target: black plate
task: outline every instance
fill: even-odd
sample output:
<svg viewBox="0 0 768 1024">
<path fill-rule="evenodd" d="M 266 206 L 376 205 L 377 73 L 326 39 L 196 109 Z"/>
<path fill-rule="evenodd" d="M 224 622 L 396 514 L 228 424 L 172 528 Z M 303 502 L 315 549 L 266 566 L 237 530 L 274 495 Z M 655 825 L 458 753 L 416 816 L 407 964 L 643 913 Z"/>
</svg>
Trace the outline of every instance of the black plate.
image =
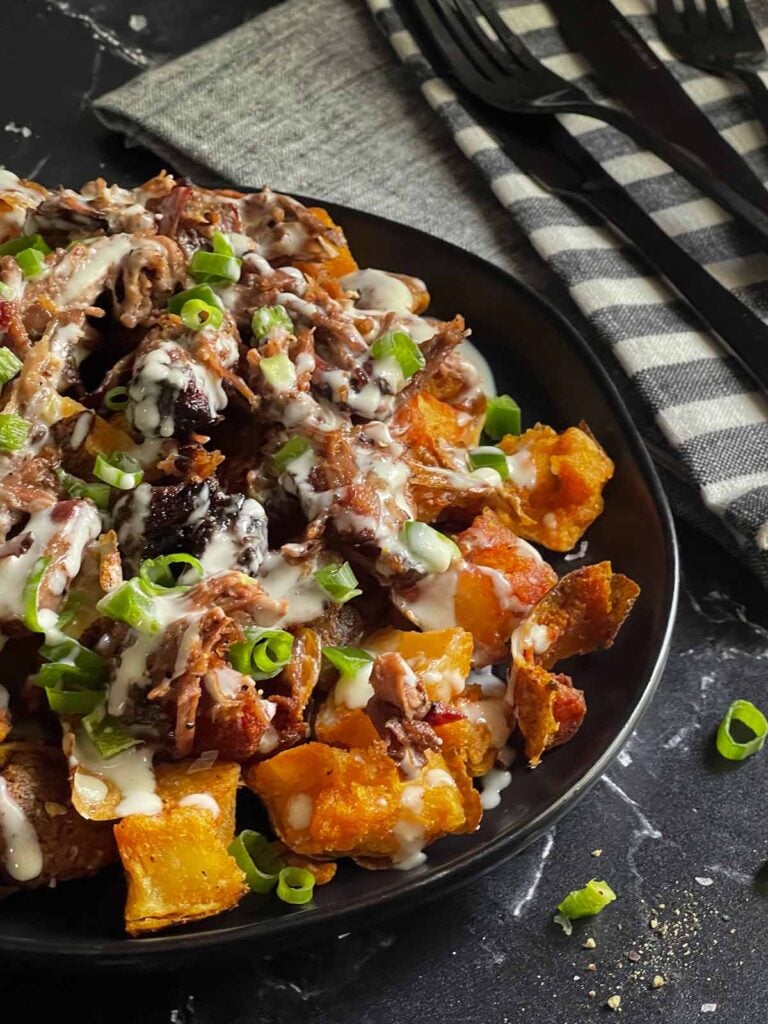
<svg viewBox="0 0 768 1024">
<path fill-rule="evenodd" d="M 202 953 L 210 954 L 238 943 L 249 952 L 307 940 L 322 930 L 346 931 L 354 925 L 424 900 L 481 873 L 525 846 L 583 796 L 622 746 L 651 698 L 665 662 L 677 599 L 678 571 L 676 544 L 668 505 L 640 438 L 607 376 L 587 346 L 553 309 L 507 274 L 471 254 L 412 229 L 356 210 L 327 206 L 336 220 L 343 225 L 359 264 L 409 273 L 427 280 L 433 299 L 431 311 L 445 318 L 461 311 L 473 330 L 472 339 L 492 364 L 500 391 L 512 393 L 521 404 L 527 424 L 540 420 L 560 429 L 585 419 L 616 463 L 615 479 L 607 487 L 605 512 L 589 532 L 587 561 L 612 560 L 616 569 L 634 578 L 642 586 L 642 595 L 612 650 L 580 659 L 575 668 L 576 683 L 586 691 L 589 710 L 584 725 L 573 741 L 549 754 L 534 772 L 519 765 L 498 809 L 488 812 L 476 834 L 442 840 L 429 849 L 427 864 L 411 872 L 370 872 L 344 865 L 333 884 L 319 890 L 313 907 L 288 910 L 275 899 L 246 898 L 235 911 L 153 938 L 129 940 L 122 933 L 123 881 L 117 868 L 87 881 L 66 883 L 57 889 L 14 895 L 0 906 L 0 952 L 54 967 L 164 967 Z M 584 563 L 553 560 L 559 573 Z"/>
</svg>

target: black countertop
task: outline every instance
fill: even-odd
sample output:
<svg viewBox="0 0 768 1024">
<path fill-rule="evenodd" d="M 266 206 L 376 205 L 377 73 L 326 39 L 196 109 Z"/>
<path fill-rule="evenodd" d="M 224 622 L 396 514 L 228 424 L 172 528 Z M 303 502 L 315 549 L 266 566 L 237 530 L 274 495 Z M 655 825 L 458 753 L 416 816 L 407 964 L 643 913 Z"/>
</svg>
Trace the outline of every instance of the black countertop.
<svg viewBox="0 0 768 1024">
<path fill-rule="evenodd" d="M 684 586 L 670 662 L 651 709 L 609 772 L 573 812 L 521 854 L 457 893 L 382 925 L 291 952 L 129 980 L 37 977 L 35 984 L 0 969 L 4 1006 L 13 993 L 16 1019 L 145 1024 L 286 1024 L 300 1020 L 309 1024 L 507 1023 L 530 1020 L 572 1024 L 610 1014 L 606 999 L 621 996 L 620 1014 L 638 1024 L 660 1021 L 762 1024 L 768 1016 L 764 991 L 768 843 L 763 822 L 765 759 L 758 756 L 730 771 L 713 757 L 712 733 L 728 702 L 741 696 L 764 706 L 768 637 L 765 593 L 749 573 L 703 535 L 680 525 Z M 212 38 L 268 6 L 268 0 L 209 3 L 193 0 L 4 0 L 0 33 L 0 162 L 22 175 L 75 186 L 96 174 L 128 185 L 154 173 L 161 165 L 151 153 L 128 149 L 93 118 L 88 101 L 148 67 Z M 598 918 L 579 923 L 569 939 L 552 922 L 553 908 L 567 891 L 594 876 L 607 878 L 620 898 Z M 541 281 L 541 269 L 521 244 L 518 262 L 521 276 Z M 657 974 L 666 984 L 652 987 Z"/>
</svg>

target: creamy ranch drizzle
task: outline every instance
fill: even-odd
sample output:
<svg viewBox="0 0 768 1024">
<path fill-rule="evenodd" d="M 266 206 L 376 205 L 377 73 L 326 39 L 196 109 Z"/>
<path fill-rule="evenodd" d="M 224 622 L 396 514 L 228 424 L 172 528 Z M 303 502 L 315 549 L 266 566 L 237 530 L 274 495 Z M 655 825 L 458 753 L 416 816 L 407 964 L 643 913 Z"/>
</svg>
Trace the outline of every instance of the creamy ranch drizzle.
<svg viewBox="0 0 768 1024">
<path fill-rule="evenodd" d="M 152 767 L 153 751 L 143 744 L 131 748 L 108 759 L 103 759 L 82 729 L 76 733 L 70 763 L 75 768 L 82 766 L 86 771 L 113 783 L 122 796 L 114 811 L 115 817 L 124 817 L 135 814 L 153 815 L 162 812 L 162 802 L 156 791 L 156 781 Z"/>
<path fill-rule="evenodd" d="M 218 818 L 221 812 L 218 803 L 211 794 L 202 792 L 198 793 L 192 793 L 185 796 L 178 803 L 178 807 L 186 807 L 190 806 L 206 810 L 212 814 L 214 818 Z"/>
<path fill-rule="evenodd" d="M 5 849 L 4 856 L 5 867 L 11 877 L 18 881 L 28 881 L 40 875 L 44 863 L 42 849 L 35 830 L 22 809 L 11 796 L 5 779 L 0 775 L 0 832 L 2 832 Z"/>
</svg>

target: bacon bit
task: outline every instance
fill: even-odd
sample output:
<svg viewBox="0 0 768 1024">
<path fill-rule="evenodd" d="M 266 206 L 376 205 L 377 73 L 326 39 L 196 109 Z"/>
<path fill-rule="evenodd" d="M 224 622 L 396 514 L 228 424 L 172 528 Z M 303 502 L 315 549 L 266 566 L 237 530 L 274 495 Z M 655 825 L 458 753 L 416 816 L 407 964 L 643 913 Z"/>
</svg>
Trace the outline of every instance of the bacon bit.
<svg viewBox="0 0 768 1024">
<path fill-rule="evenodd" d="M 430 726 L 435 727 L 464 719 L 466 716 L 459 710 L 441 702 L 435 702 L 426 716 L 425 720 Z"/>
</svg>

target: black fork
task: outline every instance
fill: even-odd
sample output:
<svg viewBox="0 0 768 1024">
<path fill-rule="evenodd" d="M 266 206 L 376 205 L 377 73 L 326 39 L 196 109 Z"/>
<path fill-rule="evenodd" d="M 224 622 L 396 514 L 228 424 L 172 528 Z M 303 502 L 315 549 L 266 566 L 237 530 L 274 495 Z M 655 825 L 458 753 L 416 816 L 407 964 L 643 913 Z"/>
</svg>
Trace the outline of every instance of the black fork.
<svg viewBox="0 0 768 1024">
<path fill-rule="evenodd" d="M 742 81 L 750 93 L 755 112 L 768 131 L 768 91 L 758 72 L 759 67 L 765 63 L 766 49 L 749 13 L 745 0 L 727 0 L 727 11 L 718 4 L 717 0 L 704 0 L 704 9 L 693 0 L 683 0 L 683 9 L 679 9 L 674 0 L 657 0 L 657 21 L 661 38 L 683 61 L 703 69 L 733 76 Z"/>
<path fill-rule="evenodd" d="M 730 185 L 714 176 L 695 155 L 646 128 L 623 111 L 591 100 L 583 90 L 549 70 L 532 55 L 509 29 L 491 0 L 413 0 L 414 7 L 428 33 L 454 76 L 468 92 L 495 109 L 505 112 L 544 115 L 571 113 L 590 117 L 611 125 L 630 137 L 640 146 L 653 152 L 760 237 L 764 248 L 768 247 L 768 193 L 762 208 L 748 200 Z"/>
</svg>

